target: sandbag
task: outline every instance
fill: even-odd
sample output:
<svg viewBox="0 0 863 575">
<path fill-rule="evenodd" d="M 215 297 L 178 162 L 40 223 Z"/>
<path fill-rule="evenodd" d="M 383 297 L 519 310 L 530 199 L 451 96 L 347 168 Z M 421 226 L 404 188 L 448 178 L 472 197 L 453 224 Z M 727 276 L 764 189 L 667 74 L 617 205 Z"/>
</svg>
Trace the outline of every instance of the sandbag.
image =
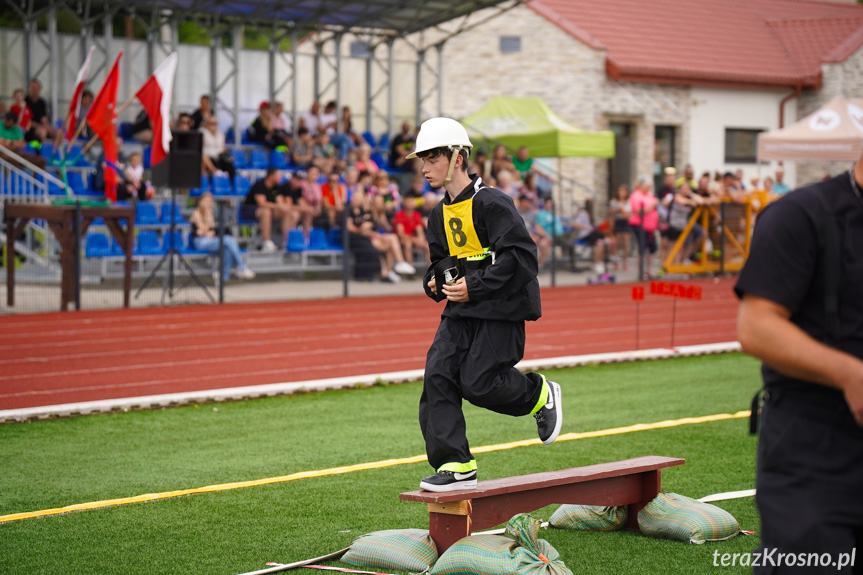
<svg viewBox="0 0 863 575">
<path fill-rule="evenodd" d="M 370 567 L 400 571 L 421 572 L 427 571 L 436 561 L 438 557 L 437 549 L 427 530 L 415 529 L 405 529 L 401 530 L 387 530 L 374 532 L 358 537 L 351 545 L 347 553 L 340 560 L 355 567 Z"/>
<path fill-rule="evenodd" d="M 697 544 L 702 544 L 707 541 L 719 541 L 732 538 L 740 532 L 739 524 L 731 514 L 719 507 L 678 494 L 662 492 L 641 510 L 637 517 L 640 530 L 647 535 L 677 540 Z"/>
<path fill-rule="evenodd" d="M 549 525 L 554 528 L 574 530 L 599 531 L 615 531 L 621 529 L 626 525 L 628 517 L 627 506 L 608 507 L 570 504 L 564 504 L 557 509 L 549 520 Z"/>
<path fill-rule="evenodd" d="M 431 571 L 431 575 L 573 575 L 561 559 L 558 552 L 545 540 L 537 539 L 537 533 L 541 522 L 527 514 L 519 514 L 510 519 L 506 526 L 506 536 L 480 534 L 462 538 L 441 555 Z"/>
</svg>

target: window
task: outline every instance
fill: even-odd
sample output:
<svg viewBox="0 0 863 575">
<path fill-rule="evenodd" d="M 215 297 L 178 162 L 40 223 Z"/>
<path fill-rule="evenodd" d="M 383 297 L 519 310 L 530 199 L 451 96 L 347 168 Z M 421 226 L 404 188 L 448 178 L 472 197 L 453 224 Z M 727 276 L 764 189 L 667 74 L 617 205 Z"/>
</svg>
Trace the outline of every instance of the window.
<svg viewBox="0 0 863 575">
<path fill-rule="evenodd" d="M 361 41 L 352 41 L 350 44 L 350 56 L 357 58 L 367 58 L 371 55 L 369 42 Z"/>
<path fill-rule="evenodd" d="M 725 163 L 751 163 L 753 164 L 757 162 L 757 135 L 764 130 L 758 129 L 748 129 L 726 128 L 725 133 Z"/>
<path fill-rule="evenodd" d="M 515 53 L 520 52 L 521 48 L 521 40 L 520 36 L 501 36 L 500 39 L 500 49 L 501 53 Z"/>
</svg>

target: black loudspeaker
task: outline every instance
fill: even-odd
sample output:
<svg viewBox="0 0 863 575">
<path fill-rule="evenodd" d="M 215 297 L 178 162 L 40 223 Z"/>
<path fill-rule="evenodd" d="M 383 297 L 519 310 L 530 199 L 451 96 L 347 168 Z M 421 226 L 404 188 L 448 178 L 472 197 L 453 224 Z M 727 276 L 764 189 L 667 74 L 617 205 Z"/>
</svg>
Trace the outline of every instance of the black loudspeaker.
<svg viewBox="0 0 863 575">
<path fill-rule="evenodd" d="M 201 188 L 202 152 L 202 134 L 197 131 L 172 131 L 173 138 L 170 144 L 169 154 L 158 164 L 152 168 L 152 182 L 153 186 L 185 189 Z"/>
</svg>

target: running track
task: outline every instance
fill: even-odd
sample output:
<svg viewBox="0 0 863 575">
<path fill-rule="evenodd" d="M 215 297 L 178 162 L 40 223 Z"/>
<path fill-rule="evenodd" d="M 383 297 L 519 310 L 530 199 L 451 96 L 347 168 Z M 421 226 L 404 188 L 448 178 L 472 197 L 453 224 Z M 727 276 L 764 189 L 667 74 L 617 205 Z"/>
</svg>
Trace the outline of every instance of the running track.
<svg viewBox="0 0 863 575">
<path fill-rule="evenodd" d="M 108 399 L 421 369 L 438 323 L 441 307 L 422 295 L 373 298 L 76 312 L 2 317 L 0 325 L 0 410 Z M 648 294 L 640 306 L 639 339 L 636 343 L 636 304 L 631 300 L 632 284 L 544 289 L 542 293 L 543 318 L 527 324 L 526 360 L 638 349 L 672 347 L 672 320 L 674 316 L 674 346 L 735 341 L 737 302 L 732 293 L 733 278 L 691 280 L 703 289 L 702 301 L 678 300 L 675 312 L 671 298 Z"/>
</svg>

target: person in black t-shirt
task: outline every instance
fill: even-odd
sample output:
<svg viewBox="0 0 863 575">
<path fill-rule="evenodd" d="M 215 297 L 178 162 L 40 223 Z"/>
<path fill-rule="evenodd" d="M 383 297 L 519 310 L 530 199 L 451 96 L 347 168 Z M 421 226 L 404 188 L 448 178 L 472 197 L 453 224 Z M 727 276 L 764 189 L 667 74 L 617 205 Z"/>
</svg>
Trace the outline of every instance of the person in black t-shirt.
<svg viewBox="0 0 863 575">
<path fill-rule="evenodd" d="M 758 217 L 748 259 L 734 289 L 741 301 L 738 319 L 739 339 L 744 351 L 763 361 L 762 374 L 765 387 L 757 461 L 755 500 L 761 516 L 761 544 L 766 552 L 830 554 L 834 563 L 841 553 L 853 553 L 855 548 L 863 549 L 863 317 L 863 191 L 863 159 L 850 172 L 794 191 L 767 206 Z M 837 569 L 835 562 L 828 572 L 860 573 L 860 566 Z M 754 569 L 755 574 L 787 572 L 764 567 Z"/>
<path fill-rule="evenodd" d="M 47 138 L 54 138 L 57 133 L 57 129 L 52 126 L 50 122 L 50 116 L 47 102 L 41 97 L 42 85 L 38 79 L 32 78 L 28 85 L 28 93 L 25 99 L 27 106 L 31 113 L 31 120 L 29 128 L 25 136 L 25 140 L 30 141 L 43 141 Z"/>
<path fill-rule="evenodd" d="M 274 168 L 268 168 L 265 177 L 255 182 L 250 189 L 241 208 L 241 215 L 246 219 L 256 219 L 260 222 L 263 241 L 261 252 L 275 252 L 277 247 L 271 238 L 273 219 L 281 221 L 281 227 L 285 240 L 289 230 L 296 226 L 297 220 L 293 205 L 282 196 L 279 184 L 281 177 L 280 171 Z"/>
<path fill-rule="evenodd" d="M 414 146 L 415 138 L 409 122 L 406 121 L 402 123 L 401 132 L 393 138 L 390 149 L 390 166 L 394 169 L 410 172 L 415 171 L 418 165 L 419 165 L 415 159 L 407 159 L 406 156 L 411 153 Z"/>
<path fill-rule="evenodd" d="M 206 120 L 214 115 L 211 108 L 210 96 L 205 94 L 200 97 L 199 103 L 199 108 L 194 111 L 191 115 L 192 123 L 192 129 L 198 130 L 204 127 Z"/>
</svg>

